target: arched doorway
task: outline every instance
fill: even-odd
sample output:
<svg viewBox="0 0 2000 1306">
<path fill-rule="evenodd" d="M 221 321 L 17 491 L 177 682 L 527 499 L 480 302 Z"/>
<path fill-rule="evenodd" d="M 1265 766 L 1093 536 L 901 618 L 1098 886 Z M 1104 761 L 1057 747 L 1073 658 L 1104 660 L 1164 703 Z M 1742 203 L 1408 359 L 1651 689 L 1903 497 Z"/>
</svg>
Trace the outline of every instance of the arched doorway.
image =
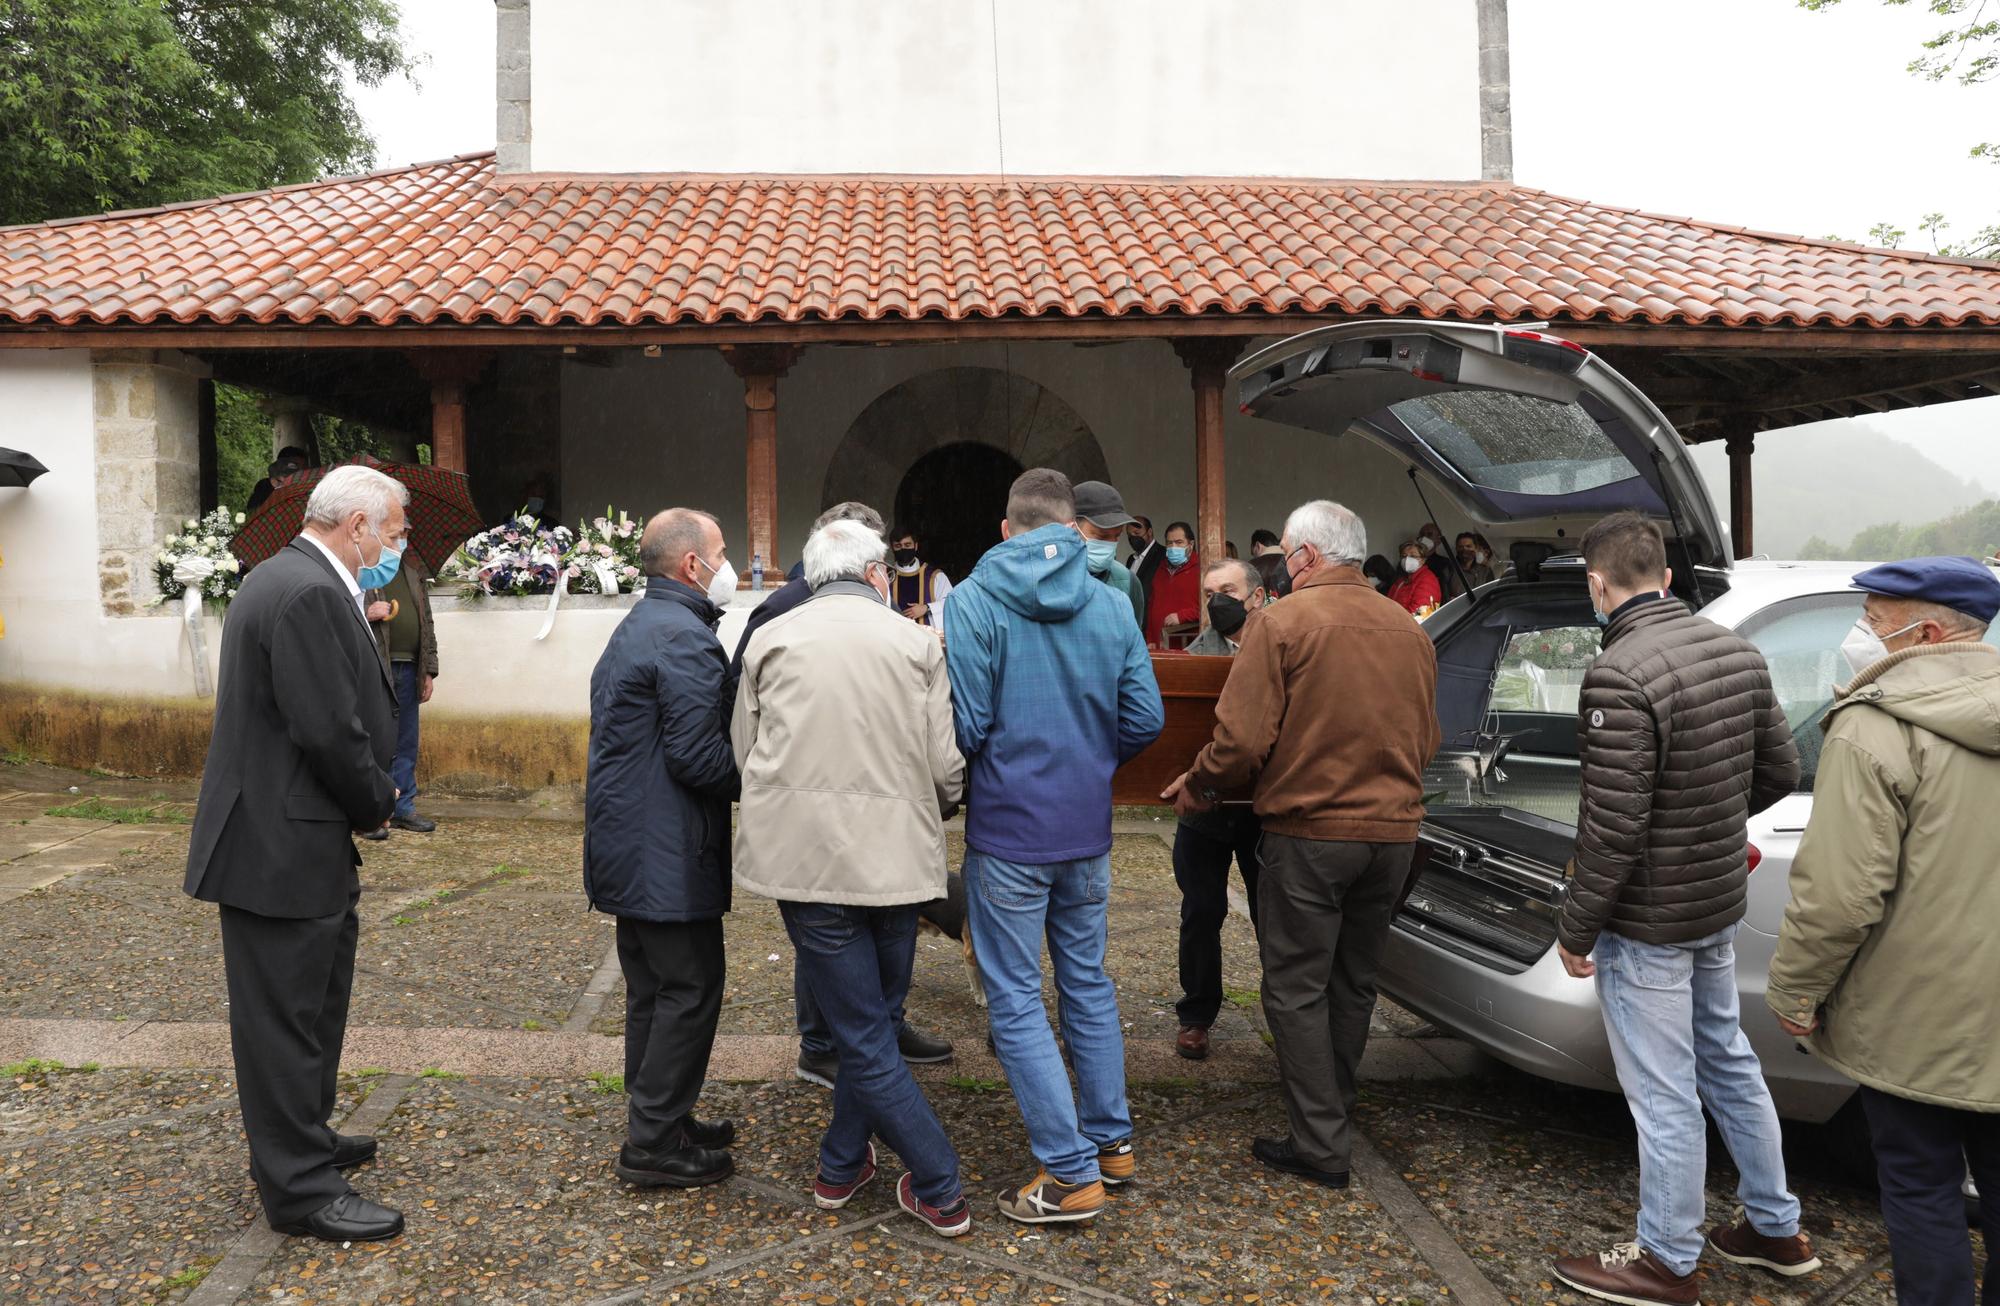
<svg viewBox="0 0 2000 1306">
<path fill-rule="evenodd" d="M 922 543 L 925 560 L 956 580 L 967 576 L 982 554 L 1000 539 L 999 524 L 1005 513 L 1008 488 L 1024 469 L 1019 461 L 1002 449 L 975 441 L 960 441 L 923 454 L 904 476 L 896 494 L 892 525 L 913 530 Z"/>
<path fill-rule="evenodd" d="M 896 516 L 910 516 L 925 539 L 927 560 L 944 568 L 954 581 L 963 579 L 982 552 L 996 542 L 1008 484 L 1023 468 L 1047 465 L 1076 480 L 1110 480 L 1103 452 L 1087 424 L 1060 396 L 1026 377 L 989 367 L 950 367 L 919 374 L 883 392 L 856 417 L 833 454 L 823 485 L 821 508 L 854 499 Z"/>
</svg>

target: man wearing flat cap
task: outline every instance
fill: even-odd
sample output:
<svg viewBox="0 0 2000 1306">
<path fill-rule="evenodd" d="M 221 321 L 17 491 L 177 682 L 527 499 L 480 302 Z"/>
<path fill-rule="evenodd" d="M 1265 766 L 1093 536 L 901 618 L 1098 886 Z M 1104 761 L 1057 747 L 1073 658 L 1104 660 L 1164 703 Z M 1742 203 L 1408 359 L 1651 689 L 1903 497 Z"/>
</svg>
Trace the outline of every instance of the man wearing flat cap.
<svg viewBox="0 0 2000 1306">
<path fill-rule="evenodd" d="M 1813 816 L 1791 869 L 1789 902 L 1769 978 L 1767 1001 L 1784 1027 L 1835 1068 L 1857 1081 L 1873 1138 L 1900 1306 L 1973 1302 L 1974 1269 L 1960 1189 L 1968 1160 L 1978 1187 L 1989 1255 L 2000 1240 L 2000 945 L 2000 650 L 1982 641 L 2000 608 L 2000 577 L 1972 558 L 1922 558 L 1873 568 L 1856 576 L 1854 586 L 1867 594 L 1864 614 L 1842 647 L 1855 678 L 1835 691 L 1815 784 Z M 1999 1284 L 1989 1258 L 1984 1289 L 1989 1302 Z"/>
</svg>

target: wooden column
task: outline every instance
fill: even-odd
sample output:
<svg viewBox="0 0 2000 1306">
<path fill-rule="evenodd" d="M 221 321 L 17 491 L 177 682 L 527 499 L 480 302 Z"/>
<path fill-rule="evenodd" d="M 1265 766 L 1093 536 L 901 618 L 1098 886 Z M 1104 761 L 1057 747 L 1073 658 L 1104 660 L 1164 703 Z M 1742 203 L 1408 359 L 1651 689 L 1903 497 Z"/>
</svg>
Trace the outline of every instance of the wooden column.
<svg viewBox="0 0 2000 1306">
<path fill-rule="evenodd" d="M 771 576 L 782 574 L 777 548 L 778 502 L 777 431 L 777 384 L 797 359 L 800 350 L 790 345 L 724 346 L 725 358 L 743 381 L 746 412 L 746 470 L 748 550 L 739 568 L 747 584 L 753 557 L 761 557 L 769 586 Z"/>
<path fill-rule="evenodd" d="M 1204 563 L 1226 557 L 1226 471 L 1223 421 L 1228 369 L 1242 351 L 1241 341 L 1224 338 L 1176 339 L 1174 349 L 1189 370 L 1195 398 L 1194 409 L 1198 552 Z"/>
<path fill-rule="evenodd" d="M 1735 559 L 1746 559 L 1754 554 L 1754 515 L 1752 462 L 1754 451 L 1754 433 L 1746 419 L 1730 424 L 1726 444 L 1729 466 L 1730 502 L 1730 525 Z"/>
<path fill-rule="evenodd" d="M 420 376 L 431 384 L 431 421 L 430 440 L 432 465 L 469 475 L 469 445 L 466 418 L 466 391 L 483 373 L 491 357 L 485 350 L 437 350 L 411 351 L 410 359 Z"/>
</svg>

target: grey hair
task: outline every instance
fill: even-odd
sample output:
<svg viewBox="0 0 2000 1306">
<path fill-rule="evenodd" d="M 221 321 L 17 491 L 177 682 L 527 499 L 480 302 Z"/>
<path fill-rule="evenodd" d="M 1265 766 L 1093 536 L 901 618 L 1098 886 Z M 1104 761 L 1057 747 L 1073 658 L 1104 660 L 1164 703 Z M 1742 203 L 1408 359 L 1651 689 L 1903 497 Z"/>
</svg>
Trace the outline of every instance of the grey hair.
<svg viewBox="0 0 2000 1306">
<path fill-rule="evenodd" d="M 1310 544 L 1318 551 L 1324 561 L 1333 565 L 1358 566 L 1367 555 L 1366 527 L 1356 514 L 1341 504 L 1328 500 L 1308 501 L 1293 511 L 1287 519 L 1284 534 L 1293 549 Z"/>
<path fill-rule="evenodd" d="M 803 556 L 805 578 L 809 586 L 816 589 L 835 580 L 860 580 L 871 563 L 887 564 L 890 555 L 887 545 L 880 534 L 860 520 L 842 519 L 827 523 L 815 531 L 806 543 Z"/>
<path fill-rule="evenodd" d="M 1950 635 L 1976 640 L 1983 638 L 1990 624 L 1953 608 L 1923 600 L 1907 599 L 1901 601 L 1900 620 L 1906 622 L 1926 620 L 1937 622 Z"/>
<path fill-rule="evenodd" d="M 1263 576 L 1254 565 L 1244 559 L 1224 557 L 1207 563 L 1204 569 L 1204 578 L 1207 574 L 1226 569 L 1235 569 L 1239 572 L 1248 588 L 1248 592 L 1252 592 L 1264 586 Z"/>
<path fill-rule="evenodd" d="M 700 553 L 706 526 L 717 522 L 710 514 L 694 509 L 677 507 L 664 510 L 650 519 L 642 535 L 639 553 L 640 570 L 649 576 L 672 576 L 671 565 L 690 552 Z"/>
<path fill-rule="evenodd" d="M 861 523 L 879 535 L 886 535 L 886 525 L 879 512 L 867 504 L 857 501 L 843 501 L 823 511 L 813 522 L 812 532 L 817 532 L 834 521 L 853 521 Z"/>
<path fill-rule="evenodd" d="M 357 464 L 339 466 L 326 473 L 313 489 L 306 507 L 304 519 L 306 526 L 337 527 L 357 512 L 362 513 L 371 528 L 379 530 L 388 515 L 391 505 L 406 506 L 409 501 L 409 489 L 400 482 L 374 469 Z"/>
</svg>

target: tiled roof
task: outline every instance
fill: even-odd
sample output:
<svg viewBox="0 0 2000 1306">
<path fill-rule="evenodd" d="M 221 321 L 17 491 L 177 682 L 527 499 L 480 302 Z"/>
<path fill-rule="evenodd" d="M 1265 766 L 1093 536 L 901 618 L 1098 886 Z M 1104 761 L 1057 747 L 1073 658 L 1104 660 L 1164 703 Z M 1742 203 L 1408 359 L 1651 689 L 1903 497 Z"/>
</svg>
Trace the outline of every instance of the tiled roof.
<svg viewBox="0 0 2000 1306">
<path fill-rule="evenodd" d="M 2000 266 L 1763 233 L 1613 208 L 1504 184 L 1199 180 L 636 176 L 496 178 L 490 153 L 364 176 L 142 211 L 0 230 L 0 322 L 82 324 L 652 324 L 1188 314 L 1405 314 L 1432 317 L 1866 326 L 2000 324 Z"/>
</svg>

